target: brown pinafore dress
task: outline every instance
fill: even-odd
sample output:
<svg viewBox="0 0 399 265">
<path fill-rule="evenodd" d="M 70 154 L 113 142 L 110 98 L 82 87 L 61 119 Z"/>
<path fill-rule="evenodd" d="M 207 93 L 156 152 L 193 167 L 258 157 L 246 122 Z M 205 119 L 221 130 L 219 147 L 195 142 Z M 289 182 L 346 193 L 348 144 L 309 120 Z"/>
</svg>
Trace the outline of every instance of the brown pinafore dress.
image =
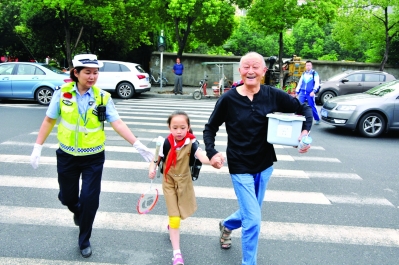
<svg viewBox="0 0 399 265">
<path fill-rule="evenodd" d="M 189 166 L 189 162 L 192 144 L 190 141 L 190 144 L 183 146 L 180 150 L 176 150 L 177 156 L 176 166 L 171 166 L 167 174 L 163 179 L 162 185 L 168 213 L 168 216 L 175 217 L 180 217 L 181 219 L 185 219 L 193 214 L 197 209 L 194 189 Z"/>
</svg>

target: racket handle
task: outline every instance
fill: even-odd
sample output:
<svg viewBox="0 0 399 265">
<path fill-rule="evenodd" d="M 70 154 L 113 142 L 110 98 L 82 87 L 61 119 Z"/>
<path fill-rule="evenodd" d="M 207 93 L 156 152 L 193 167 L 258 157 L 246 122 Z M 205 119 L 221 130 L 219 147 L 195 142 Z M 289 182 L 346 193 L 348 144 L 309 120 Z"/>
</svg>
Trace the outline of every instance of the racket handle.
<svg viewBox="0 0 399 265">
<path fill-rule="evenodd" d="M 159 156 L 160 144 L 159 145 L 157 141 L 156 148 L 154 158 L 154 159 L 152 163 L 150 163 L 150 171 L 151 171 L 155 170 L 156 166 L 157 165 Z"/>
</svg>

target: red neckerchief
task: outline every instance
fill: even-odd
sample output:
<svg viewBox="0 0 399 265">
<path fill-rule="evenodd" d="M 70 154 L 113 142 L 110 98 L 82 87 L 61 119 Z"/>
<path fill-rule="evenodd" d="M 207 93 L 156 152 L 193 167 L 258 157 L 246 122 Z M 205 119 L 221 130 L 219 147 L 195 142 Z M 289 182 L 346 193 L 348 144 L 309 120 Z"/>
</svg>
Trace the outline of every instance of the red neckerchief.
<svg viewBox="0 0 399 265">
<path fill-rule="evenodd" d="M 187 132 L 186 136 L 181 141 L 177 142 L 176 146 L 174 145 L 175 141 L 173 136 L 171 133 L 167 138 L 169 142 L 171 148 L 169 154 L 164 154 L 164 156 L 167 155 L 166 165 L 165 168 L 164 172 L 164 176 L 167 182 L 167 178 L 166 177 L 169 170 L 171 166 L 176 166 L 177 158 L 177 156 L 176 149 L 182 147 L 185 143 L 187 138 L 191 139 L 195 139 L 196 137 L 192 134 L 189 132 Z"/>
</svg>

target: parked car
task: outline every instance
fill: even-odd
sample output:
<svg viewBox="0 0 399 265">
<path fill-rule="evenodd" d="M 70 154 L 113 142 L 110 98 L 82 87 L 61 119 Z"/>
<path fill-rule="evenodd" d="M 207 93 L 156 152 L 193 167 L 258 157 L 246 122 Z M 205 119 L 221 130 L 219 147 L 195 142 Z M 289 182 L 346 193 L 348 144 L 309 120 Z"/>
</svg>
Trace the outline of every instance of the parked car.
<svg viewBox="0 0 399 265">
<path fill-rule="evenodd" d="M 106 91 L 111 92 L 115 92 L 120 98 L 127 99 L 132 97 L 136 94 L 139 94 L 150 90 L 151 86 L 149 78 L 149 74 L 145 72 L 139 64 L 127 62 L 114 61 L 104 60 L 100 60 L 105 64 L 98 70 L 100 71 L 98 79 L 96 85 L 100 88 Z"/>
<path fill-rule="evenodd" d="M 342 95 L 364 92 L 380 84 L 391 81 L 396 79 L 394 76 L 388 73 L 380 71 L 366 70 L 348 70 L 332 77 L 322 83 L 319 91 L 316 95 L 316 102 L 323 104 L 328 100 L 334 97 Z"/>
<path fill-rule="evenodd" d="M 335 97 L 324 103 L 321 109 L 321 117 L 323 122 L 331 125 L 357 130 L 365 137 L 377 137 L 392 129 L 399 129 L 399 80 L 395 80 L 387 83 L 382 84 L 363 93 L 359 93 L 348 95 Z"/>
<path fill-rule="evenodd" d="M 13 99 L 35 99 L 39 104 L 46 105 L 50 103 L 55 87 L 72 81 L 68 75 L 56 68 L 46 64 L 25 62 L 8 62 L 0 64 L 0 98 Z"/>
</svg>

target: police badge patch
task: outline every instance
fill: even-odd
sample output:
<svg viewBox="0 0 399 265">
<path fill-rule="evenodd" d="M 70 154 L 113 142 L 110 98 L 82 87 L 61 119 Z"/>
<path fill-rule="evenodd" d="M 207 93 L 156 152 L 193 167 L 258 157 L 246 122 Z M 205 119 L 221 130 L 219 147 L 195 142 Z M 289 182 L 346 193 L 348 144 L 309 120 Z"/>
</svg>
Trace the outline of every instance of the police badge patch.
<svg viewBox="0 0 399 265">
<path fill-rule="evenodd" d="M 64 100 L 61 101 L 65 104 L 65 105 L 70 106 L 74 104 L 69 100 L 64 99 Z"/>
</svg>

